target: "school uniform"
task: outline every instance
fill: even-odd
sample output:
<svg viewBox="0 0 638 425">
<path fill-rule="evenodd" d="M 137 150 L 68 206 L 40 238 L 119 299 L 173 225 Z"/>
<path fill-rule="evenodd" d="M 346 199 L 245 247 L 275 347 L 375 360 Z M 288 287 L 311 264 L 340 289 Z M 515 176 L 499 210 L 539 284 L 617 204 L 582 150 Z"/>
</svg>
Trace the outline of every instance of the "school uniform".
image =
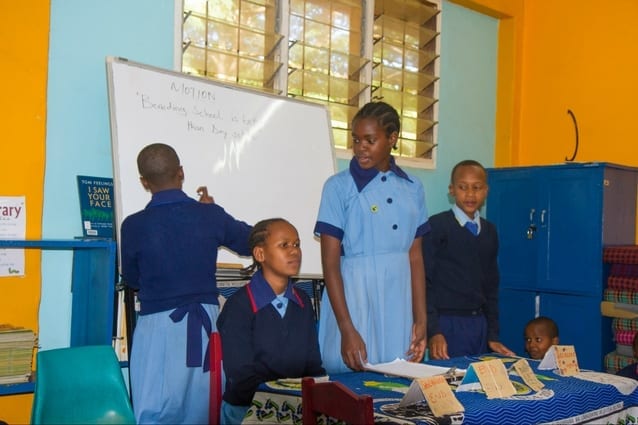
<svg viewBox="0 0 638 425">
<path fill-rule="evenodd" d="M 129 216 L 122 222 L 121 237 L 122 280 L 130 287 L 136 289 L 141 308 L 134 333 L 130 362 L 131 388 L 135 416 L 138 423 L 208 423 L 209 387 L 208 337 L 215 328 L 215 321 L 219 311 L 215 273 L 218 247 L 225 246 L 242 255 L 251 255 L 247 241 L 252 227 L 235 219 L 216 204 L 205 204 L 188 197 L 183 191 L 175 189 L 155 193 L 145 209 Z"/>
<path fill-rule="evenodd" d="M 415 239 L 425 234 L 428 229 L 424 189 L 421 182 L 399 168 L 391 156 L 390 168 L 386 173 L 373 169 L 362 169 L 354 157 L 351 161 L 349 168 L 330 177 L 324 185 L 315 231 L 315 235 L 326 234 L 340 239 L 342 248 L 341 267 L 345 297 L 353 324 L 365 342 L 369 363 L 387 362 L 404 357 L 411 341 L 413 320 L 412 307 L 411 272 L 408 252 Z M 324 291 L 319 326 L 319 342 L 324 366 L 329 373 L 349 371 L 341 357 L 341 335 L 326 291 Z"/>
<path fill-rule="evenodd" d="M 638 381 L 638 363 L 634 363 L 629 365 L 628 365 L 616 372 L 616 375 L 634 379 Z"/>
<path fill-rule="evenodd" d="M 307 293 L 296 290 L 290 281 L 284 294 L 277 296 L 263 276 L 262 270 L 258 270 L 247 285 L 241 288 L 227 299 L 217 321 L 221 339 L 224 372 L 226 381 L 223 396 L 224 403 L 241 407 L 244 413 L 250 405 L 256 390 L 261 383 L 282 378 L 293 378 L 324 375 L 317 339 L 316 326 L 313 308 Z M 222 413 L 226 410 L 222 406 Z"/>
<path fill-rule="evenodd" d="M 478 225 L 478 235 L 474 234 L 464 226 L 468 219 L 458 206 L 454 205 L 452 209 L 430 217 L 431 232 L 423 238 L 423 250 L 427 287 L 428 338 L 440 333 L 445 336 L 448 347 L 448 354 L 452 357 L 485 353 L 488 349 L 487 341 L 498 341 L 498 296 L 499 274 L 497 261 L 498 243 L 496 228 L 493 224 L 482 218 L 477 213 L 473 221 Z"/>
</svg>

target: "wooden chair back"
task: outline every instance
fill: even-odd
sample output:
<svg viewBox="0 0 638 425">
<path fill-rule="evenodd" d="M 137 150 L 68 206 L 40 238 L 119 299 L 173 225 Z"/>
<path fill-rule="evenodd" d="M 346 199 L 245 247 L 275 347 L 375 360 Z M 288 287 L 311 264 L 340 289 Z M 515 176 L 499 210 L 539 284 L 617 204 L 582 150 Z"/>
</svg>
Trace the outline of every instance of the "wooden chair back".
<svg viewBox="0 0 638 425">
<path fill-rule="evenodd" d="M 209 424 L 216 425 L 220 423 L 220 412 L 223 392 L 222 383 L 222 356 L 221 339 L 218 332 L 213 332 L 210 337 L 210 394 L 209 417 Z"/>
<path fill-rule="evenodd" d="M 313 378 L 306 377 L 302 379 L 302 419 L 304 425 L 313 425 L 317 424 L 317 417 L 322 414 L 329 417 L 351 424 L 359 425 L 374 424 L 373 401 L 371 395 L 358 395 L 341 383 L 332 381 L 326 382 L 315 382 Z"/>
</svg>

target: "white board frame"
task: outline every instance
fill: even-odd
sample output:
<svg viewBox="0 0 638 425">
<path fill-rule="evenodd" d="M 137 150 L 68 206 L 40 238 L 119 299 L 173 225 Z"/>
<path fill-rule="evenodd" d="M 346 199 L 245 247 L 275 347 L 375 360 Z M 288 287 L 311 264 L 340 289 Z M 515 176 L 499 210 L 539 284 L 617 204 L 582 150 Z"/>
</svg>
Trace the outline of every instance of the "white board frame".
<svg viewBox="0 0 638 425">
<path fill-rule="evenodd" d="M 197 198 L 196 187 L 205 185 L 218 204 L 236 218 L 253 225 L 257 220 L 273 217 L 284 217 L 296 226 L 300 236 L 303 256 L 300 276 L 322 276 L 319 240 L 313 235 L 323 184 L 337 170 L 328 110 L 322 105 L 223 84 L 206 79 L 137 63 L 122 58 L 106 57 L 109 98 L 117 239 L 120 240 L 120 226 L 125 217 L 144 208 L 151 196 L 141 185 L 136 163 L 137 154 L 147 144 L 161 142 L 174 146 L 179 156 L 185 172 L 184 190 L 190 197 Z M 240 256 L 221 248 L 217 262 L 249 265 L 253 259 Z"/>
</svg>

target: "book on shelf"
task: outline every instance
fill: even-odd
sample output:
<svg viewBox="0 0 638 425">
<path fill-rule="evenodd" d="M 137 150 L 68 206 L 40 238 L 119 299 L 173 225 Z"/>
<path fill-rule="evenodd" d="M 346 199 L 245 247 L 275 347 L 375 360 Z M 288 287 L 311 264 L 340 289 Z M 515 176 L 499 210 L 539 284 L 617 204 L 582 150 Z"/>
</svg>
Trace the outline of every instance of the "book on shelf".
<svg viewBox="0 0 638 425">
<path fill-rule="evenodd" d="M 33 353 L 37 343 L 37 339 L 36 335 L 32 330 L 7 324 L 0 324 L 0 384 L 7 384 L 29 382 L 32 372 Z"/>
<path fill-rule="evenodd" d="M 114 215 L 113 201 L 114 197 L 113 188 L 113 179 L 106 177 L 84 176 L 78 174 L 77 179 L 83 234 L 84 237 L 91 237 L 114 238 L 114 232 L 113 219 Z"/>
</svg>

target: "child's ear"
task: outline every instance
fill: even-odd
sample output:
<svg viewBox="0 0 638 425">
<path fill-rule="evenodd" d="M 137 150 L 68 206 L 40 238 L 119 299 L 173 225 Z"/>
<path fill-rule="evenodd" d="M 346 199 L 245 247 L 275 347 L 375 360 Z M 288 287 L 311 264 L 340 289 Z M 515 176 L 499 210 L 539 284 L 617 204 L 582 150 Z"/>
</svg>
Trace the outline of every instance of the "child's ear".
<svg viewBox="0 0 638 425">
<path fill-rule="evenodd" d="M 264 251 L 262 246 L 255 246 L 253 249 L 253 256 L 258 263 L 262 263 L 264 260 Z"/>
<path fill-rule="evenodd" d="M 140 176 L 140 181 L 145 190 L 150 191 L 151 191 L 150 185 L 149 184 L 147 180 L 142 176 Z"/>
<path fill-rule="evenodd" d="M 558 345 L 559 343 L 559 337 L 553 337 L 552 340 L 552 345 Z"/>
</svg>

